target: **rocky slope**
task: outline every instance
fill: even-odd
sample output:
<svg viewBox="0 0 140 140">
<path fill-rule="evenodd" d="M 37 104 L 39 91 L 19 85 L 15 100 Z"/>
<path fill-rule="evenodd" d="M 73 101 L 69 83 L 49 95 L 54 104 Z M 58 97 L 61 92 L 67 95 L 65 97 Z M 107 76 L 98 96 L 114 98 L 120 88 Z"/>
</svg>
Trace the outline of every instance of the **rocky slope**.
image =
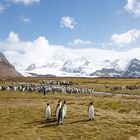
<svg viewBox="0 0 140 140">
<path fill-rule="evenodd" d="M 22 75 L 20 73 L 16 71 L 14 66 L 11 65 L 4 55 L 0 52 L 0 78 L 9 77 L 19 77 Z"/>
<path fill-rule="evenodd" d="M 132 59 L 129 65 L 128 66 L 127 70 L 124 72 L 122 76 L 125 77 L 140 77 L 140 60 L 136 59 Z"/>
</svg>

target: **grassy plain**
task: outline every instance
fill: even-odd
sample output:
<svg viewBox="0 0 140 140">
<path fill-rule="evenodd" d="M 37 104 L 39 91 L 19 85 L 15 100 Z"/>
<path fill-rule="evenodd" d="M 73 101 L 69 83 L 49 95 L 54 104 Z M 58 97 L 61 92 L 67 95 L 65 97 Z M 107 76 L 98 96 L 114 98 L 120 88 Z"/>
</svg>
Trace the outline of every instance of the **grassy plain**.
<svg viewBox="0 0 140 140">
<path fill-rule="evenodd" d="M 122 97 L 102 95 L 92 95 L 56 93 L 50 93 L 44 97 L 42 93 L 24 93 L 16 91 L 0 91 L 0 140 L 140 140 L 140 98 L 128 97 Z M 105 84 L 110 87 L 113 86 L 118 86 L 126 84 L 133 85 L 140 85 L 140 79 L 107 79 L 103 78 L 99 79 L 81 78 L 54 78 L 61 80 L 69 80 L 74 81 L 80 84 L 76 86 L 87 87 L 93 87 L 100 91 L 109 90 L 105 88 Z M 59 99 L 66 100 L 68 107 L 68 117 L 64 121 L 64 125 L 57 125 L 55 119 L 55 108 L 57 103 Z M 87 114 L 87 104 L 92 100 L 95 108 L 95 121 L 88 121 Z M 46 122 L 43 115 L 44 109 L 48 101 L 51 106 L 53 113 L 52 118 L 50 122 Z M 37 78 L 21 78 L 17 79 L 8 79 L 5 81 L 36 82 L 43 79 Z M 6 84 L 4 79 L 0 81 L 0 84 Z"/>
</svg>

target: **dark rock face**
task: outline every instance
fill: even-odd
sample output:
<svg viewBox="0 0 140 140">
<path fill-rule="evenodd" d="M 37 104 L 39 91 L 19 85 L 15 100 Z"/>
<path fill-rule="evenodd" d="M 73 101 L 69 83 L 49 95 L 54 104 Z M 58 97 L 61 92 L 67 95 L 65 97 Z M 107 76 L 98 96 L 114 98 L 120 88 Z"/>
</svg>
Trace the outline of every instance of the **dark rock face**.
<svg viewBox="0 0 140 140">
<path fill-rule="evenodd" d="M 122 75 L 124 77 L 140 77 L 140 60 L 136 59 L 132 59 L 127 69 Z"/>
<path fill-rule="evenodd" d="M 19 77 L 22 75 L 16 71 L 14 66 L 11 65 L 4 55 L 0 52 L 0 77 Z"/>
<path fill-rule="evenodd" d="M 123 72 L 121 71 L 119 71 L 113 68 L 111 69 L 102 68 L 104 69 L 98 70 L 95 72 L 90 74 L 90 76 L 104 77 L 120 77 Z"/>
<path fill-rule="evenodd" d="M 53 77 L 57 77 L 55 75 L 47 74 L 45 75 L 41 74 L 29 73 L 32 77 L 42 77 L 43 78 L 50 77 L 48 78 Z"/>
<path fill-rule="evenodd" d="M 31 66 L 30 64 L 26 70 L 27 71 L 31 71 L 35 69 L 36 67 L 36 65 L 35 64 L 31 64 Z"/>
</svg>

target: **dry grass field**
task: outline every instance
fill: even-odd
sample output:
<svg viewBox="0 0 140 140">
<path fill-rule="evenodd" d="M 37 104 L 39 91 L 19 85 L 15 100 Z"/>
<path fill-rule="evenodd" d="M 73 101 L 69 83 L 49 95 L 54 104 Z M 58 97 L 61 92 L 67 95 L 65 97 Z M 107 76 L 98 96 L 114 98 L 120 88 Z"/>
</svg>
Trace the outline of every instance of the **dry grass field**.
<svg viewBox="0 0 140 140">
<path fill-rule="evenodd" d="M 78 94 L 54 93 L 56 94 L 50 93 L 44 97 L 42 93 L 25 93 L 16 91 L 0 91 L 0 140 L 140 140 L 140 98 L 128 97 L 122 97 L 102 95 L 88 95 Z M 131 84 L 135 84 L 140 85 L 140 80 L 138 79 L 103 79 L 88 79 L 72 78 L 68 80 L 76 81 L 81 84 L 77 85 L 79 86 L 92 87 L 97 86 L 95 90 L 100 89 L 101 92 L 105 89 L 104 86 L 105 84 L 109 86 L 116 85 Z M 59 99 L 67 101 L 68 109 L 68 117 L 64 121 L 64 125 L 57 125 L 57 122 L 55 120 L 55 111 L 56 105 Z M 88 121 L 87 114 L 87 106 L 90 101 L 93 101 L 94 107 L 96 112 L 94 121 Z M 45 121 L 44 114 L 44 108 L 49 101 L 53 113 L 51 120 L 48 122 Z M 32 79 L 34 78 L 26 79 L 22 79 L 9 79 L 5 81 L 15 81 L 13 80 L 21 81 L 36 82 L 41 79 Z M 1 80 L 0 84 L 3 84 L 4 80 Z M 100 88 L 96 85 L 101 85 Z M 68 79 L 67 77 L 63 79 Z"/>
</svg>

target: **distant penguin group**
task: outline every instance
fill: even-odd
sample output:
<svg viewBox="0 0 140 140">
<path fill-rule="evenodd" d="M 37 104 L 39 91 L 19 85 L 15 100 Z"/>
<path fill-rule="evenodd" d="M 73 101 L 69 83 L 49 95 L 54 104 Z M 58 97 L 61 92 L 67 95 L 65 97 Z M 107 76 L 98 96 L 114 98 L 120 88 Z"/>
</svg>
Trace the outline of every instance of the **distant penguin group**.
<svg viewBox="0 0 140 140">
<path fill-rule="evenodd" d="M 67 105 L 65 100 L 62 104 L 62 102 L 63 101 L 59 100 L 57 106 L 56 107 L 55 114 L 57 122 L 58 125 L 59 123 L 59 125 L 64 123 L 64 118 L 68 117 L 67 116 Z M 88 109 L 87 113 L 89 121 L 90 120 L 94 120 L 94 116 L 95 110 L 94 112 L 93 102 L 90 102 L 89 106 L 88 104 Z M 51 118 L 52 113 L 51 110 L 49 103 L 47 103 L 47 105 L 45 109 L 44 115 L 45 115 L 46 120 L 50 120 Z"/>
</svg>

